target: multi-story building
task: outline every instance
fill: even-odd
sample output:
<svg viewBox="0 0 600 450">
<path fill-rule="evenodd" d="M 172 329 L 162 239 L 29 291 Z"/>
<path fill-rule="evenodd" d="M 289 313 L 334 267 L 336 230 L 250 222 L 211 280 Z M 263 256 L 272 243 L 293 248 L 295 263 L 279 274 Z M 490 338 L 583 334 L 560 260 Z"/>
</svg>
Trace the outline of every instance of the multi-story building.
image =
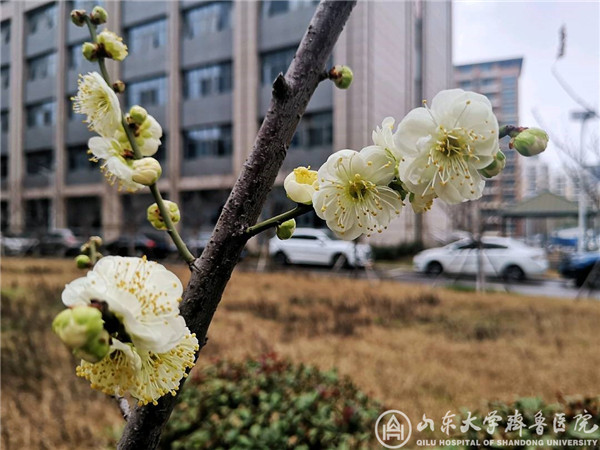
<svg viewBox="0 0 600 450">
<path fill-rule="evenodd" d="M 159 187 L 166 197 L 179 203 L 184 214 L 182 224 L 189 232 L 213 225 L 241 167 L 251 149 L 257 129 L 269 106 L 272 82 L 278 73 L 286 70 L 318 2 L 304 0 L 248 2 L 180 0 L 103 2 L 110 16 L 108 28 L 122 35 L 129 48 L 129 56 L 120 64 L 107 61 L 112 78 L 125 81 L 127 88 L 121 99 L 125 105 L 142 104 L 162 125 L 164 134 L 157 158 L 164 168 Z M 1 143 L 2 225 L 14 231 L 68 227 L 86 234 L 99 231 L 107 238 L 145 226 L 145 209 L 151 202 L 149 194 L 125 194 L 104 182 L 98 168 L 87 159 L 87 140 L 92 136 L 78 115 L 71 112 L 70 97 L 76 92 L 78 74 L 98 69 L 82 57 L 80 47 L 89 38 L 86 29 L 73 26 L 68 18 L 71 8 L 91 10 L 94 3 L 87 1 L 3 1 L 1 13 L 1 100 L 2 134 Z M 369 144 L 371 131 L 387 114 L 400 117 L 417 104 L 417 96 L 432 98 L 436 91 L 450 86 L 452 73 L 451 54 L 450 2 L 359 2 L 337 45 L 331 62 L 349 64 L 356 74 L 351 90 L 339 91 L 328 81 L 319 86 L 298 128 L 277 184 L 281 185 L 285 172 L 300 164 L 319 167 L 335 149 L 362 147 Z M 266 215 L 291 206 L 280 187 L 273 190 Z M 408 212 L 394 227 L 396 235 L 412 238 L 412 213 Z"/>
<path fill-rule="evenodd" d="M 522 57 L 503 60 L 481 62 L 455 66 L 454 73 L 456 86 L 463 89 L 480 93 L 488 97 L 501 127 L 506 124 L 519 125 L 519 78 L 523 61 Z M 505 231 L 510 234 L 515 230 L 501 230 L 502 224 L 500 212 L 506 206 L 520 201 L 522 196 L 521 161 L 516 151 L 509 149 L 506 138 L 501 144 L 501 148 L 506 156 L 506 167 L 500 175 L 486 182 L 483 197 L 478 203 L 482 216 L 483 226 L 486 231 Z"/>
</svg>

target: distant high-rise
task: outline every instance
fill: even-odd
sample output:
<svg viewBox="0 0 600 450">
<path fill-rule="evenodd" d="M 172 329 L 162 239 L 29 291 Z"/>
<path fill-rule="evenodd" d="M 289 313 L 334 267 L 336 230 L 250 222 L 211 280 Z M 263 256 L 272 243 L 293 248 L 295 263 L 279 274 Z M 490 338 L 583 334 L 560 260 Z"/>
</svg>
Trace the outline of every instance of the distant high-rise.
<svg viewBox="0 0 600 450">
<path fill-rule="evenodd" d="M 69 227 L 83 234 L 100 233 L 109 238 L 146 227 L 145 208 L 150 202 L 149 194 L 126 195 L 104 182 L 98 168 L 87 160 L 87 140 L 92 136 L 82 122 L 82 116 L 73 113 L 69 99 L 76 91 L 78 74 L 98 69 L 82 58 L 80 45 L 89 39 L 86 28 L 77 28 L 68 20 L 71 8 L 91 10 L 94 4 L 103 3 L 110 16 L 108 28 L 122 35 L 131 52 L 122 64 L 108 64 L 112 78 L 125 81 L 127 88 L 122 100 L 125 105 L 141 104 L 161 123 L 164 133 L 163 144 L 155 157 L 164 165 L 159 187 L 167 198 L 179 202 L 184 213 L 182 225 L 189 232 L 212 227 L 246 157 L 250 152 L 259 125 L 269 106 L 272 80 L 288 67 L 317 5 L 317 1 L 180 1 L 30 1 L 3 1 L 1 11 L 1 199 L 2 229 L 42 231 L 55 227 Z M 452 75 L 451 52 L 451 2 L 404 2 L 372 1 L 358 3 L 335 49 L 332 62 L 351 65 L 355 75 L 351 89 L 342 92 L 326 81 L 319 86 L 298 128 L 277 184 L 281 186 L 285 172 L 300 164 L 318 167 L 336 149 L 369 146 L 371 132 L 387 114 L 399 118 L 418 104 L 416 97 L 430 98 L 439 90 L 449 87 Z M 291 206 L 280 186 L 271 193 L 267 215 Z M 410 207 L 405 209 L 406 217 L 393 226 L 403 236 L 413 236 Z"/>
<path fill-rule="evenodd" d="M 462 89 L 480 93 L 488 97 L 499 122 L 500 126 L 507 124 L 519 125 L 519 80 L 523 59 L 519 58 L 481 62 L 454 66 L 455 85 Z M 500 148 L 506 155 L 506 167 L 499 176 L 487 181 L 483 196 L 479 203 L 482 214 L 483 225 L 486 231 L 502 231 L 502 220 L 499 213 L 506 206 L 520 201 L 522 196 L 521 166 L 520 159 L 516 151 L 509 149 L 505 138 Z M 514 230 L 503 230 L 510 234 Z"/>
</svg>

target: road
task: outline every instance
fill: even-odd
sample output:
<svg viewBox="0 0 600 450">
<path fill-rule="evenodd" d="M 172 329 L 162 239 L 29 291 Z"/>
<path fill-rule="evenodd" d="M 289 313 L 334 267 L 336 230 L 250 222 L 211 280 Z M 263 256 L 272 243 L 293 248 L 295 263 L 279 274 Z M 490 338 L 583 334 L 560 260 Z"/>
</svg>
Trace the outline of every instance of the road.
<svg viewBox="0 0 600 450">
<path fill-rule="evenodd" d="M 296 266 L 274 267 L 273 271 L 289 271 L 319 274 L 339 277 L 380 279 L 385 280 L 392 280 L 409 283 L 424 284 L 434 287 L 444 287 L 469 290 L 475 290 L 475 277 L 459 277 L 441 275 L 437 277 L 433 277 L 413 272 L 409 267 L 389 268 L 376 267 L 370 270 L 337 270 L 326 267 L 306 266 Z M 587 289 L 581 292 L 574 285 L 572 281 L 561 279 L 539 279 L 513 283 L 505 283 L 500 279 L 486 279 L 485 289 L 489 291 L 507 292 L 522 295 L 573 299 L 580 298 L 591 298 L 600 300 L 600 290 L 591 291 Z M 252 271 L 256 269 L 256 262 L 248 264 L 242 264 L 242 270 Z"/>
</svg>

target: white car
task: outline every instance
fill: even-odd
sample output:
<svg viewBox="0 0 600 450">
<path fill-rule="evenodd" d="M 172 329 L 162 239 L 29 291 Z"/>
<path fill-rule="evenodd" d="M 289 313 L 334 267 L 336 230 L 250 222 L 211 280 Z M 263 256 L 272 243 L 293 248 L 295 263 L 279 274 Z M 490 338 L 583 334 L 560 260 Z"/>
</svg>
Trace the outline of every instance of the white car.
<svg viewBox="0 0 600 450">
<path fill-rule="evenodd" d="M 513 281 L 520 281 L 533 276 L 542 274 L 548 269 L 549 265 L 544 249 L 530 247 L 512 238 L 492 237 L 483 237 L 482 242 L 483 251 L 482 256 L 483 268 L 486 275 L 497 276 Z M 439 248 L 433 248 L 418 253 L 413 259 L 413 266 L 416 271 L 432 275 L 438 275 L 443 272 L 451 274 L 476 274 L 478 266 L 478 244 L 470 239 L 464 239 Z"/>
<path fill-rule="evenodd" d="M 346 266 L 363 267 L 371 261 L 371 249 L 369 245 L 345 241 L 338 239 L 328 230 L 305 228 L 298 228 L 290 239 L 281 240 L 274 236 L 269 242 L 269 255 L 279 264 L 307 264 L 324 265 L 340 267 Z"/>
</svg>

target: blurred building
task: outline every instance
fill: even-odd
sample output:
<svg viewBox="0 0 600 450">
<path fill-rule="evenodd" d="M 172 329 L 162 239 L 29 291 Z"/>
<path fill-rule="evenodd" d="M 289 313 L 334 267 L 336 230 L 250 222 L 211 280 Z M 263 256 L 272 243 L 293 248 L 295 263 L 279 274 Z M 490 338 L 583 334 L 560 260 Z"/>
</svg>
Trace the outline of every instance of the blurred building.
<svg viewBox="0 0 600 450">
<path fill-rule="evenodd" d="M 456 87 L 484 94 L 490 101 L 501 126 L 506 124 L 519 125 L 519 80 L 523 59 L 517 58 L 504 60 L 490 61 L 455 66 L 454 72 Z M 504 231 L 511 235 L 514 231 L 510 223 L 505 224 L 509 229 L 502 230 L 501 212 L 506 206 L 520 202 L 522 195 L 521 159 L 516 151 L 508 148 L 508 140 L 504 139 L 500 146 L 506 157 L 506 167 L 500 175 L 486 182 L 483 197 L 478 202 L 485 231 L 499 232 Z"/>
<path fill-rule="evenodd" d="M 269 106 L 272 82 L 279 72 L 285 72 L 316 8 L 317 1 L 212 2 L 183 0 L 103 2 L 110 16 L 108 28 L 122 35 L 131 52 L 123 64 L 108 63 L 111 78 L 124 80 L 128 88 L 122 98 L 124 105 L 142 104 L 161 124 L 164 131 L 163 144 L 156 156 L 164 168 L 159 187 L 167 199 L 179 202 L 184 214 L 182 222 L 188 233 L 213 226 L 243 163 L 251 150 L 258 127 Z M 14 231 L 69 227 L 83 234 L 99 232 L 109 238 L 146 227 L 145 208 L 152 202 L 149 194 L 128 195 L 105 183 L 96 165 L 88 161 L 87 140 L 92 136 L 78 115 L 73 113 L 69 98 L 76 93 L 78 74 L 98 69 L 82 58 L 80 45 L 89 39 L 86 29 L 73 26 L 68 18 L 71 8 L 91 10 L 96 1 L 10 1 L 2 3 L 1 20 L 1 209 L 3 226 Z M 451 84 L 451 2 L 359 2 L 337 45 L 332 61 L 351 65 L 356 76 L 350 91 L 336 90 L 331 82 L 321 83 L 299 125 L 277 184 L 281 185 L 285 173 L 297 165 L 320 166 L 335 149 L 360 148 L 369 144 L 371 131 L 387 115 L 401 117 L 423 98 L 428 98 Z M 389 235 L 396 240 L 413 236 L 414 216 L 407 207 Z M 272 192 L 266 214 L 276 213 L 291 206 L 280 186 Z M 431 212 L 424 226 L 426 236 L 443 223 Z"/>
</svg>

